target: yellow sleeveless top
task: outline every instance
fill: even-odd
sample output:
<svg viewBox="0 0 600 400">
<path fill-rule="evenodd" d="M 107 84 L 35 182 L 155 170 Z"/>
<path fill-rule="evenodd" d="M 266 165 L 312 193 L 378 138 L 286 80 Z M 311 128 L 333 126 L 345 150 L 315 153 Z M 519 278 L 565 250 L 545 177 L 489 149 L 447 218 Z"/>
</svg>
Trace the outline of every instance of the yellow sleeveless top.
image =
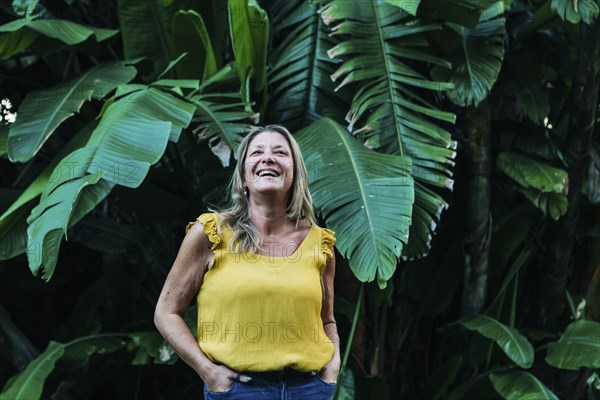
<svg viewBox="0 0 600 400">
<path fill-rule="evenodd" d="M 237 371 L 266 371 L 281 370 L 288 367 L 305 372 L 321 369 L 334 355 L 334 345 L 325 333 L 320 313 L 322 308 L 322 290 L 320 278 L 325 269 L 328 258 L 333 256 L 334 232 L 326 228 L 312 226 L 303 242 L 290 257 L 281 257 L 227 251 L 228 244 L 233 235 L 233 229 L 225 224 L 218 233 L 216 214 L 205 213 L 196 218 L 203 223 L 205 233 L 212 243 L 215 259 L 211 268 L 206 272 L 197 297 L 198 312 L 197 337 L 200 348 L 211 361 L 220 362 Z M 186 228 L 186 234 L 195 222 L 189 222 Z"/>
</svg>

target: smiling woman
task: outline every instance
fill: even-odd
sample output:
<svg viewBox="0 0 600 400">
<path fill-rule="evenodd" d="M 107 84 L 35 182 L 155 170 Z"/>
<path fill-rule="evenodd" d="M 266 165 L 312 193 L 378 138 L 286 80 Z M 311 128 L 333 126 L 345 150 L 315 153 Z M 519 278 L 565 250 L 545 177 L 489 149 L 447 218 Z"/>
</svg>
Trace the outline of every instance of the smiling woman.
<svg viewBox="0 0 600 400">
<path fill-rule="evenodd" d="M 333 283 L 335 271 L 334 232 L 316 225 L 311 196 L 307 185 L 307 172 L 298 145 L 290 133 L 280 125 L 252 128 L 238 148 L 238 163 L 230 183 L 230 208 L 203 213 L 186 227 L 186 236 L 161 293 L 155 312 L 155 323 L 160 332 L 186 362 L 195 369 L 205 383 L 204 398 L 259 399 L 332 399 L 341 362 L 337 329 L 333 313 Z M 183 315 L 194 296 L 198 304 L 198 335 L 195 339 L 183 321 Z"/>
</svg>

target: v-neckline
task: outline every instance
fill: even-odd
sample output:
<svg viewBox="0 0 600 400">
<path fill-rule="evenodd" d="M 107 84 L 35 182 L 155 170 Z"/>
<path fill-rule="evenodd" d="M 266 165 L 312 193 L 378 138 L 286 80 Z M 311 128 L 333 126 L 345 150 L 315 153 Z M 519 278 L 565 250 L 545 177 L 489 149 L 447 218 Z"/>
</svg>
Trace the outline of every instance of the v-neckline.
<svg viewBox="0 0 600 400">
<path fill-rule="evenodd" d="M 256 255 L 260 257 L 260 259 L 267 258 L 282 259 L 286 259 L 295 258 L 299 250 L 302 248 L 315 227 L 316 226 L 312 225 L 311 226 L 308 232 L 300 244 L 291 255 L 287 256 L 276 256 L 267 254 L 263 254 L 255 253 Z"/>
</svg>

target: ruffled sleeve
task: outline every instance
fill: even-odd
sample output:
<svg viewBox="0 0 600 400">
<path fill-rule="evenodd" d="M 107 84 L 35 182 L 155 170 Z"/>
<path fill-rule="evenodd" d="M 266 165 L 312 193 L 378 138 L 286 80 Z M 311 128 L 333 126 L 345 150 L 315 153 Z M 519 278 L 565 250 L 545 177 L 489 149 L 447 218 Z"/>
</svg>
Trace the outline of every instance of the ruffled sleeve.
<svg viewBox="0 0 600 400">
<path fill-rule="evenodd" d="M 333 249 L 336 242 L 336 238 L 334 236 L 335 232 L 329 229 L 325 228 L 321 228 L 321 246 L 322 252 L 326 259 L 327 260 L 334 256 Z"/>
<path fill-rule="evenodd" d="M 211 248 L 214 252 L 221 242 L 221 239 L 218 233 L 217 223 L 217 219 L 213 213 L 204 213 L 199 216 L 195 221 L 189 222 L 185 229 L 186 234 L 187 234 L 196 221 L 200 221 L 203 225 L 204 230 L 207 236 L 212 243 Z"/>
</svg>

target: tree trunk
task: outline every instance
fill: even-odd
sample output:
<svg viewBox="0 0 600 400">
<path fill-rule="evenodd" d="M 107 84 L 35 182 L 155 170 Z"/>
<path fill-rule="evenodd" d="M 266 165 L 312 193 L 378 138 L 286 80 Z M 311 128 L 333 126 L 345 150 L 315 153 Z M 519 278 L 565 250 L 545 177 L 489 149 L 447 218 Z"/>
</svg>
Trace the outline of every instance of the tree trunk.
<svg viewBox="0 0 600 400">
<path fill-rule="evenodd" d="M 597 19 L 592 25 L 580 23 L 579 56 L 572 89 L 571 111 L 566 153 L 569 160 L 568 174 L 569 178 L 568 209 L 566 214 L 550 227 L 546 241 L 548 245 L 540 268 L 540 280 L 535 298 L 534 313 L 534 324 L 537 328 L 554 331 L 558 330 L 565 303 L 565 283 L 568 275 L 575 232 L 578 225 L 581 189 L 589 161 L 597 107 L 600 78 L 600 23 Z"/>
<path fill-rule="evenodd" d="M 0 304 L 0 353 L 5 360 L 12 365 L 12 367 L 21 372 L 40 352 L 33 346 L 29 340 L 12 321 L 7 311 Z"/>
<path fill-rule="evenodd" d="M 467 112 L 466 130 L 468 139 L 467 159 L 468 161 L 466 183 L 467 190 L 466 201 L 465 241 L 463 249 L 464 255 L 464 280 L 462 300 L 462 315 L 473 315 L 478 314 L 484 309 L 487 293 L 488 261 L 491 230 L 490 198 L 491 153 L 490 112 L 487 100 L 483 100 L 477 107 L 468 107 Z"/>
</svg>

